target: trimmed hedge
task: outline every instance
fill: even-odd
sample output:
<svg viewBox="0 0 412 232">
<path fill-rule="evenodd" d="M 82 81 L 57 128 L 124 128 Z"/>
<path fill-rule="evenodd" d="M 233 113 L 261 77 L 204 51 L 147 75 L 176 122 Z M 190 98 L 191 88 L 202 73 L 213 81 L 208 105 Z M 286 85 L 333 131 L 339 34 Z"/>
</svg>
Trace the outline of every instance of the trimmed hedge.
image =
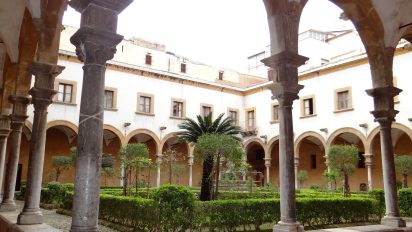
<svg viewBox="0 0 412 232">
<path fill-rule="evenodd" d="M 402 216 L 412 217 L 412 188 L 408 188 L 406 189 L 400 189 L 398 192 L 399 200 L 399 204 L 400 212 Z"/>
</svg>

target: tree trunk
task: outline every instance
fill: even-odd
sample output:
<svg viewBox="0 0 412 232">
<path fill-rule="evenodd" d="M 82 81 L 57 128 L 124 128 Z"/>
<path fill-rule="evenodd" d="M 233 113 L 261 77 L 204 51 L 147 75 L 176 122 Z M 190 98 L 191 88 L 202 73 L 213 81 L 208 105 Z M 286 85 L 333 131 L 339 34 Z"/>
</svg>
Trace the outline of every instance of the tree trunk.
<svg viewBox="0 0 412 232">
<path fill-rule="evenodd" d="M 55 181 L 58 182 L 60 174 L 61 173 L 59 169 L 57 167 L 56 172 L 56 176 Z"/>
<path fill-rule="evenodd" d="M 216 167 L 216 177 L 215 177 L 216 179 L 215 184 L 216 182 L 214 197 L 214 198 L 212 199 L 217 200 L 219 187 L 219 183 L 220 167 L 220 155 L 217 156 Z"/>
<path fill-rule="evenodd" d="M 407 181 L 408 175 L 407 174 L 403 174 L 403 184 L 402 182 L 403 188 L 408 188 L 408 185 Z"/>
<path fill-rule="evenodd" d="M 213 168 L 213 157 L 210 155 L 209 154 L 205 160 L 204 159 L 203 166 L 202 181 L 201 185 L 200 200 L 203 201 L 210 201 L 211 199 L 211 189 L 212 185 L 211 180 L 211 175 Z"/>
<path fill-rule="evenodd" d="M 346 173 L 344 173 L 344 196 L 346 197 L 350 196 L 350 190 L 349 185 L 348 174 Z"/>
<path fill-rule="evenodd" d="M 128 177 L 128 171 L 126 167 L 125 169 L 123 179 L 123 196 L 126 196 L 127 195 L 127 191 Z"/>
</svg>

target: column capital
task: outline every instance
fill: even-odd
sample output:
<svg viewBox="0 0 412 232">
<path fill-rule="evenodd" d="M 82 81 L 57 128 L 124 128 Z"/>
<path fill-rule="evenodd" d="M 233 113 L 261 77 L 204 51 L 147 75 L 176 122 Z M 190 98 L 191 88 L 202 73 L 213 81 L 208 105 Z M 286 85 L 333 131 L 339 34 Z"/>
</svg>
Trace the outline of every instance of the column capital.
<svg viewBox="0 0 412 232">
<path fill-rule="evenodd" d="M 27 117 L 27 107 L 30 103 L 31 99 L 29 97 L 18 95 L 11 95 L 10 97 L 9 95 L 9 100 L 13 105 L 12 120 L 12 122 L 14 118 L 20 118 L 24 117 L 24 118 L 23 122 Z"/>
<path fill-rule="evenodd" d="M 299 166 L 300 159 L 298 158 L 300 157 L 294 157 L 294 164 L 295 166 Z"/>
<path fill-rule="evenodd" d="M 375 117 L 375 121 L 379 123 L 383 127 L 390 127 L 392 122 L 395 121 L 395 116 L 400 111 L 394 110 L 394 96 L 397 96 L 402 90 L 391 85 L 387 85 L 389 86 L 377 87 L 366 90 L 366 93 L 374 99 L 374 110 L 370 113 Z"/>
<path fill-rule="evenodd" d="M 279 66 L 286 65 L 296 68 L 304 64 L 309 58 L 300 55 L 290 51 L 285 51 L 281 52 L 261 60 L 261 62 L 265 64 L 265 65 L 274 69 L 278 68 Z"/>
<path fill-rule="evenodd" d="M 265 161 L 265 167 L 271 167 L 271 158 L 266 158 L 264 159 Z"/>
<path fill-rule="evenodd" d="M 10 128 L 11 124 L 10 116 L 8 115 L 0 115 L 0 139 L 5 138 L 7 138 L 10 132 Z"/>
<path fill-rule="evenodd" d="M 54 64 L 53 64 L 38 62 L 32 62 L 30 66 L 30 70 L 33 75 L 35 76 L 35 80 L 34 87 L 41 89 L 54 89 L 54 81 L 55 77 L 59 75 L 65 68 L 66 67 Z"/>
<path fill-rule="evenodd" d="M 69 3 L 70 6 L 80 13 L 82 13 L 88 6 L 92 4 L 101 6 L 112 10 L 118 13 L 122 12 L 133 0 L 71 0 Z"/>
</svg>

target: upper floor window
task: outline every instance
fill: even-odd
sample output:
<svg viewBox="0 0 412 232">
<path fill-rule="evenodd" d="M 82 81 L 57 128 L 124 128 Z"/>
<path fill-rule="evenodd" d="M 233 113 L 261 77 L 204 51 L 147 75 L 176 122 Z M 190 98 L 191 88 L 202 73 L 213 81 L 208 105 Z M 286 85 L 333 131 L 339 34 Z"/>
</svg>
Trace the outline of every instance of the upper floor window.
<svg viewBox="0 0 412 232">
<path fill-rule="evenodd" d="M 145 64 L 148 65 L 152 65 L 152 57 L 151 53 L 147 53 L 145 57 Z"/>
<path fill-rule="evenodd" d="M 202 116 L 205 117 L 212 113 L 212 107 L 210 106 L 203 105 L 202 108 Z"/>
<path fill-rule="evenodd" d="M 106 109 L 110 109 L 114 108 L 114 91 L 109 90 L 105 90 L 104 107 Z"/>
<path fill-rule="evenodd" d="M 272 120 L 270 121 L 275 122 L 279 121 L 279 105 L 277 104 L 272 104 Z"/>
<path fill-rule="evenodd" d="M 342 88 L 335 90 L 335 111 L 344 111 L 352 109 L 351 91 L 351 87 L 344 87 L 346 88 Z"/>
<path fill-rule="evenodd" d="M 72 103 L 73 85 L 71 84 L 63 83 L 59 83 L 58 86 L 58 95 L 57 100 L 60 102 L 68 103 Z"/>
<path fill-rule="evenodd" d="M 224 71 L 219 71 L 219 75 L 218 76 L 219 80 L 223 80 L 224 76 Z"/>
<path fill-rule="evenodd" d="M 248 110 L 246 115 L 247 117 L 246 124 L 247 122 L 246 126 L 248 130 L 254 130 L 256 125 L 255 124 L 255 110 Z"/>
<path fill-rule="evenodd" d="M 233 121 L 235 124 L 238 120 L 238 112 L 234 110 L 230 110 L 229 112 L 229 116 Z"/>
<path fill-rule="evenodd" d="M 186 63 L 181 63 L 180 67 L 180 71 L 183 73 L 186 73 Z"/>
<path fill-rule="evenodd" d="M 307 116 L 314 115 L 314 99 L 312 98 L 308 98 L 303 100 L 303 116 Z"/>
<path fill-rule="evenodd" d="M 138 108 L 137 113 L 146 114 L 153 114 L 154 112 L 154 96 L 150 94 L 142 93 L 138 93 Z"/>
<path fill-rule="evenodd" d="M 172 107 L 171 116 L 177 118 L 184 118 L 185 116 L 185 101 L 183 100 L 172 100 Z"/>
</svg>

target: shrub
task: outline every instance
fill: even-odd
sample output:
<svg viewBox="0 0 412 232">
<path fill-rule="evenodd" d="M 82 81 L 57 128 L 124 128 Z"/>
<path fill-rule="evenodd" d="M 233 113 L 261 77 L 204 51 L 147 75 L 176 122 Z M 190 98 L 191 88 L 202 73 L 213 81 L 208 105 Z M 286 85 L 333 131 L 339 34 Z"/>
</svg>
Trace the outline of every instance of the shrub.
<svg viewBox="0 0 412 232">
<path fill-rule="evenodd" d="M 310 187 L 311 190 L 321 190 L 321 186 L 316 184 L 312 184 Z"/>
<path fill-rule="evenodd" d="M 160 224 L 160 231 L 185 231 L 190 228 L 191 228 L 191 224 L 194 217 L 195 197 L 193 193 L 187 188 L 182 186 L 174 185 L 164 185 L 157 189 L 153 193 L 153 199 L 156 207 L 159 213 L 158 213 Z"/>
<path fill-rule="evenodd" d="M 399 199 L 399 206 L 401 215 L 404 216 L 411 217 L 412 215 L 412 188 L 407 188 L 409 189 L 402 189 L 398 191 Z"/>
<path fill-rule="evenodd" d="M 381 189 L 376 189 L 369 191 L 368 194 L 371 198 L 375 200 L 374 205 L 375 203 L 375 207 L 374 207 L 377 212 L 377 214 L 379 217 L 379 219 L 383 217 L 385 212 L 385 198 L 384 191 Z"/>
</svg>

